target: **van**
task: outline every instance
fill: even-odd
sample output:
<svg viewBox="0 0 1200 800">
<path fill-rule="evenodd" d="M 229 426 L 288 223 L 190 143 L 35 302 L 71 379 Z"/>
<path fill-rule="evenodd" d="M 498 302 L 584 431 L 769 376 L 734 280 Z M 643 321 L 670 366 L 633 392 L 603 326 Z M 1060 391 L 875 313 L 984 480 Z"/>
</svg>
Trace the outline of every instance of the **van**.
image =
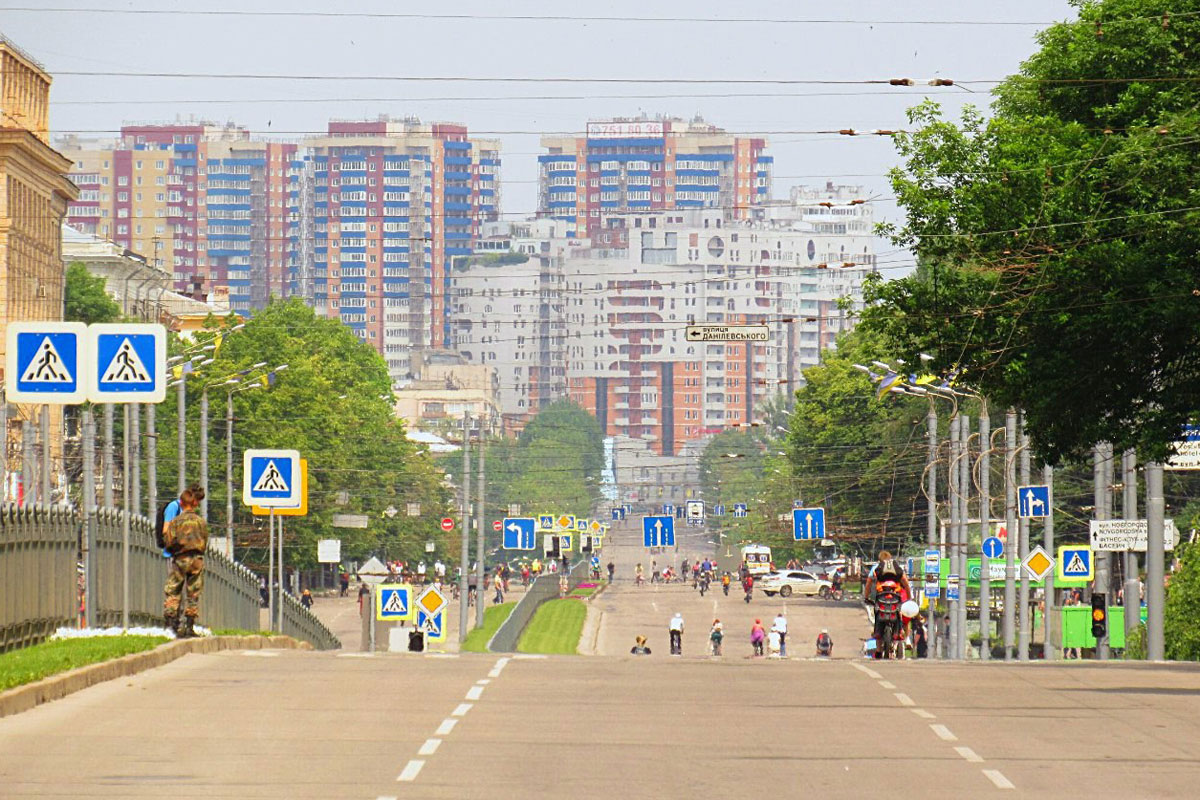
<svg viewBox="0 0 1200 800">
<path fill-rule="evenodd" d="M 772 556 L 770 547 L 752 544 L 743 546 L 741 550 L 741 558 L 745 563 L 750 574 L 755 576 L 765 574 L 771 571 Z"/>
</svg>

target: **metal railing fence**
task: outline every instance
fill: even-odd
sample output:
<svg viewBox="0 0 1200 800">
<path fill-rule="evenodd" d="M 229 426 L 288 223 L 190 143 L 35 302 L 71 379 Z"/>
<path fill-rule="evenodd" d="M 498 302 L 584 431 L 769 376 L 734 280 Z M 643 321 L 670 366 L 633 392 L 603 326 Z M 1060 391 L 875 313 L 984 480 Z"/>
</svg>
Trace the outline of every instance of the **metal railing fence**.
<svg viewBox="0 0 1200 800">
<path fill-rule="evenodd" d="M 78 554 L 79 520 L 71 509 L 40 505 L 21 507 L 4 503 L 0 508 L 0 652 L 34 644 L 45 639 L 59 627 L 73 624 L 77 618 L 78 586 L 77 558 Z"/>
<path fill-rule="evenodd" d="M 488 650 L 494 652 L 515 652 L 521 635 L 532 618 L 538 607 L 549 600 L 558 598 L 560 593 L 560 573 L 542 573 L 532 584 L 488 643 Z M 586 558 L 574 565 L 569 573 L 569 590 L 574 588 L 588 577 L 588 562 Z"/>
<path fill-rule="evenodd" d="M 341 643 L 325 626 L 322 622 L 291 595 L 285 592 L 281 593 L 283 617 L 282 634 L 310 642 L 318 650 L 340 649 Z"/>
</svg>

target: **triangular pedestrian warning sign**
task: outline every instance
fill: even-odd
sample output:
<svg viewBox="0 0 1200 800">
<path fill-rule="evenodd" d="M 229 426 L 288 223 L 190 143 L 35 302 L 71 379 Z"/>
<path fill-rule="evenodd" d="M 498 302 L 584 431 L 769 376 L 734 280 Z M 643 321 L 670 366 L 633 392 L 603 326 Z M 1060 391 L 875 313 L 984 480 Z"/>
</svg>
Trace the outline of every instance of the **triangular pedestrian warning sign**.
<svg viewBox="0 0 1200 800">
<path fill-rule="evenodd" d="M 1087 565 L 1079 552 L 1075 552 L 1068 563 L 1063 570 L 1064 574 L 1075 574 L 1080 575 L 1089 573 Z"/>
<path fill-rule="evenodd" d="M 253 488 L 253 492 L 257 493 L 264 492 L 290 492 L 290 488 L 277 467 L 273 459 L 268 461 L 266 466 Z"/>
<path fill-rule="evenodd" d="M 116 383 L 144 383 L 151 382 L 151 376 L 129 338 L 125 337 L 104 372 L 100 380 L 101 384 Z"/>
<path fill-rule="evenodd" d="M 383 613 L 390 615 L 407 615 L 407 609 L 403 602 L 402 593 L 399 591 L 391 591 L 388 595 L 383 607 Z"/>
<path fill-rule="evenodd" d="M 41 342 L 21 377 L 21 383 L 73 383 L 73 378 L 48 335 Z"/>
</svg>

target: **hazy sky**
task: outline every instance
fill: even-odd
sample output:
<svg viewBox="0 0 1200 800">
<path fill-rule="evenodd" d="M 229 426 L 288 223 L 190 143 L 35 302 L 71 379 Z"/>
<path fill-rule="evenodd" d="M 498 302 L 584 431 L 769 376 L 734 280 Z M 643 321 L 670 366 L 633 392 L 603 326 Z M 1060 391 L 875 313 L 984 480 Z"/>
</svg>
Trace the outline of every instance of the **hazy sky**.
<svg viewBox="0 0 1200 800">
<path fill-rule="evenodd" d="M 851 3 L 723 3 L 674 0 L 594 3 L 464 0 L 452 3 L 242 0 L 235 2 L 151 2 L 147 0 L 0 0 L 0 31 L 54 72 L 52 131 L 115 132 L 122 122 L 172 120 L 178 115 L 236 121 L 261 134 L 288 139 L 323 130 L 328 119 L 393 114 L 467 123 L 473 133 L 503 139 L 503 211 L 512 219 L 534 211 L 539 131 L 579 132 L 587 119 L 644 112 L 703 117 L 732 131 L 768 135 L 775 158 L 776 196 L 786 197 L 789 185 L 833 181 L 864 184 L 868 196 L 890 196 L 883 174 L 896 160 L 887 137 L 819 135 L 808 131 L 905 127 L 904 110 L 929 93 L 952 108 L 969 101 L 986 106 L 990 84 L 969 84 L 970 89 L 793 83 L 720 83 L 726 81 L 860 81 L 898 77 L 990 80 L 1010 75 L 1035 48 L 1034 34 L 1045 24 L 1075 16 L 1066 0 L 948 3 L 943 0 L 861 0 Z M 672 21 L 626 21 L 469 18 L 437 19 L 328 16 L 343 13 L 671 17 Z M 54 7 L 78 9 L 324 12 L 325 16 L 224 16 L 53 12 Z M 236 78 L 124 77 L 88 75 L 98 71 L 312 76 L 329 80 Z M 426 81 L 432 76 L 533 78 L 534 82 Z M 555 78 L 636 79 L 638 83 L 546 82 Z M 894 217 L 895 207 L 883 200 L 877 213 Z M 1016 24 L 927 24 L 936 20 Z M 689 79 L 700 83 L 662 84 L 651 79 Z M 397 78 L 384 80 L 346 80 L 350 76 Z M 719 18 L 759 21 L 699 22 Z"/>
</svg>

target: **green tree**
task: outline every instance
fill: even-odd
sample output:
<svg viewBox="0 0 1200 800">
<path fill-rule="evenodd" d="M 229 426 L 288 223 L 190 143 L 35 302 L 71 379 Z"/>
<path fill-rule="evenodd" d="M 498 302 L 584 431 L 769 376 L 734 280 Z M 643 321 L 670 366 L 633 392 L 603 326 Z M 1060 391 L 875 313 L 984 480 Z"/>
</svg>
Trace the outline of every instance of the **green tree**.
<svg viewBox="0 0 1200 800">
<path fill-rule="evenodd" d="M 82 262 L 74 262 L 67 267 L 65 279 L 65 320 L 84 322 L 88 324 L 114 322 L 121 318 L 121 310 L 119 304 L 105 291 L 106 281 L 103 277 L 93 276 Z"/>
<path fill-rule="evenodd" d="M 1055 25 L 1039 34 L 1040 50 L 996 90 L 990 120 L 969 108 L 955 124 L 929 102 L 910 111 L 913 132 L 894 137 L 904 165 L 892 172 L 892 185 L 907 217 L 903 225 L 889 230 L 896 244 L 914 250 L 921 268 L 906 280 L 873 284 L 865 324 L 884 336 L 893 355 L 914 359 L 920 350 L 934 354 L 938 370 L 955 370 L 1000 406 L 1024 407 L 1036 449 L 1049 461 L 1083 453 L 1098 439 L 1140 449 L 1143 456 L 1161 457 L 1195 409 L 1200 387 L 1200 363 L 1193 357 L 1200 345 L 1200 296 L 1194 283 L 1200 242 L 1193 233 L 1200 218 L 1200 58 L 1200 0 L 1178 3 L 1164 23 L 1163 9 L 1145 0 L 1078 1 L 1079 20 Z"/>
<path fill-rule="evenodd" d="M 1200 606 L 1200 548 L 1193 544 L 1181 544 L 1177 556 L 1180 562 L 1180 569 L 1172 575 L 1167 593 L 1164 614 L 1164 626 L 1165 654 L 1168 659 L 1194 661 L 1200 660 L 1200 629 L 1196 624 L 1196 613 Z"/>
</svg>

